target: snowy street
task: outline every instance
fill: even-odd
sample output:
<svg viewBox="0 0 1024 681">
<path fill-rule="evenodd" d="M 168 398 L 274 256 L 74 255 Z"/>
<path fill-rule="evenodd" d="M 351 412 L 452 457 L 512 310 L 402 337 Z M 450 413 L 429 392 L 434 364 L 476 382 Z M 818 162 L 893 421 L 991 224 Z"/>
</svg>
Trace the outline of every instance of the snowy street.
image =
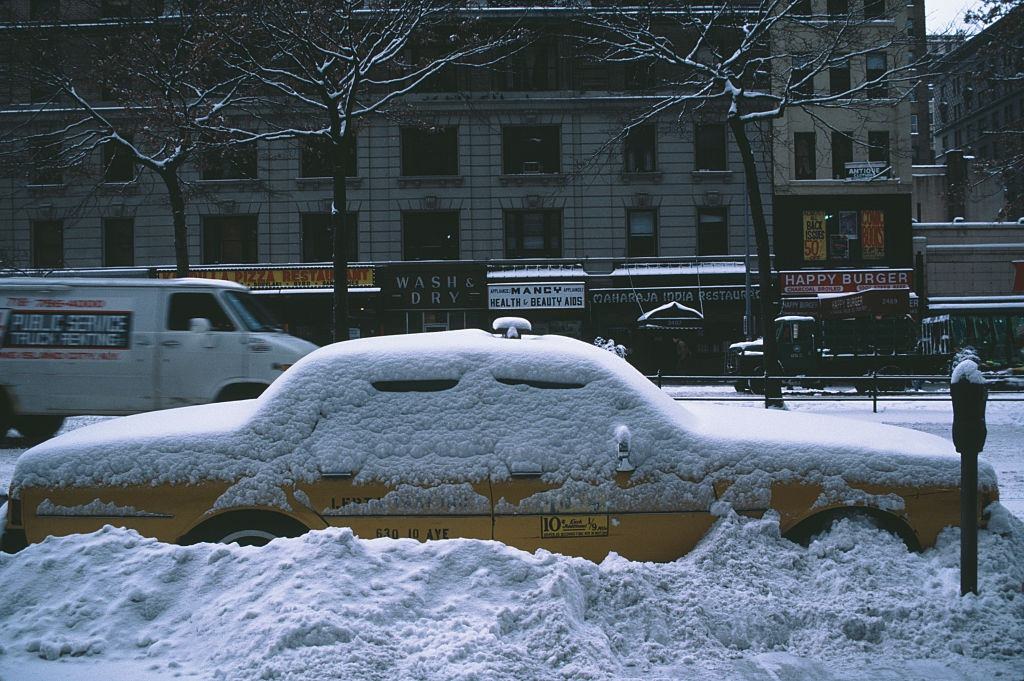
<svg viewBox="0 0 1024 681">
<path fill-rule="evenodd" d="M 47 540 L 16 555 L 0 555 L 0 681 L 80 681 L 190 678 L 222 681 L 356 679 L 738 679 L 742 681 L 968 680 L 1024 678 L 1024 454 L 1024 403 L 993 402 L 988 407 L 989 440 L 983 455 L 998 471 L 1004 510 L 997 508 L 989 531 L 980 532 L 979 597 L 958 597 L 959 532 L 946 529 L 935 548 L 914 555 L 890 535 L 847 520 L 805 549 L 782 539 L 772 515 L 759 521 L 726 514 L 691 554 L 669 564 L 631 562 L 612 556 L 599 564 L 540 551 L 531 554 L 489 541 L 361 540 L 345 529 L 332 529 L 255 548 L 216 545 L 170 546 L 112 527 L 92 535 Z M 877 416 L 868 402 L 792 402 L 789 409 L 907 426 L 949 438 L 950 406 L 943 402 L 881 402 Z M 19 450 L 10 438 L 0 456 L 0 484 L 7 485 Z M 716 396 L 720 389 L 683 388 L 671 392 Z M 71 429 L 95 420 L 83 416 L 66 424 Z"/>
</svg>

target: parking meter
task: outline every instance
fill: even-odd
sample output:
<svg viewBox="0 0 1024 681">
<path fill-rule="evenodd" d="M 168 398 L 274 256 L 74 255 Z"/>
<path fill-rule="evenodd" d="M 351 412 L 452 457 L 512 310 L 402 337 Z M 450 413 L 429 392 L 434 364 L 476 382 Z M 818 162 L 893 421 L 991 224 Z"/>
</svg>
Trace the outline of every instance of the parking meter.
<svg viewBox="0 0 1024 681">
<path fill-rule="evenodd" d="M 961 483 L 960 488 L 961 524 L 961 595 L 971 592 L 977 594 L 977 467 L 978 453 L 983 450 L 987 434 L 985 415 L 988 390 L 985 380 L 974 360 L 966 358 L 954 368 L 951 378 L 950 389 L 953 411 L 952 437 L 956 449 L 961 455 Z"/>
</svg>

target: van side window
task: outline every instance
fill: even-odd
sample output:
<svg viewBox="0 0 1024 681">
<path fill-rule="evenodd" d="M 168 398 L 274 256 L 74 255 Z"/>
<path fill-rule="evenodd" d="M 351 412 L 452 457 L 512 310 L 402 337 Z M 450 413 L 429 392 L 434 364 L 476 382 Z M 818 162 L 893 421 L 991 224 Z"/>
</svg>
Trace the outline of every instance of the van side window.
<svg viewBox="0 0 1024 681">
<path fill-rule="evenodd" d="M 181 331 L 188 331 L 190 319 L 197 318 L 204 318 L 209 320 L 213 331 L 234 331 L 235 327 L 213 294 L 207 293 L 173 293 L 171 299 L 167 329 Z"/>
</svg>

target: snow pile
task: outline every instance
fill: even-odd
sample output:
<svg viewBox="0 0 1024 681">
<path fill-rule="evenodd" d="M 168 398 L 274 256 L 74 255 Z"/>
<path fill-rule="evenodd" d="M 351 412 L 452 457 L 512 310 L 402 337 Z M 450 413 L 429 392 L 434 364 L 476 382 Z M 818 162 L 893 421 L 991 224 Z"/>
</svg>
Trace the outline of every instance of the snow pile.
<svg viewBox="0 0 1024 681">
<path fill-rule="evenodd" d="M 210 479 L 233 482 L 215 508 L 249 505 L 289 507 L 288 489 L 326 473 L 353 475 L 355 483 L 378 481 L 393 486 L 414 485 L 458 492 L 453 483 L 507 480 L 513 470 L 535 470 L 553 487 L 572 481 L 611 484 L 620 461 L 618 433 L 629 430 L 628 461 L 638 482 L 667 487 L 651 491 L 690 507 L 716 478 L 736 481 L 730 495 L 763 500 L 772 478 L 822 480 L 839 475 L 850 483 L 958 485 L 960 463 L 949 441 L 915 432 L 824 417 L 706 406 L 681 407 L 615 354 L 558 335 L 508 340 L 478 330 L 364 339 L 320 349 L 301 360 L 257 400 L 157 412 L 108 421 L 55 438 L 25 453 L 17 463 L 11 494 L 26 486 L 192 483 Z M 453 507 L 453 498 L 426 499 L 405 494 L 410 510 Z M 679 497 L 678 477 L 701 486 L 697 496 Z M 994 484 L 993 469 L 983 464 L 979 476 L 983 484 Z M 759 486 L 744 491 L 741 482 L 750 480 Z"/>
<path fill-rule="evenodd" d="M 361 540 L 343 528 L 326 530 L 256 548 L 217 545 L 171 546 L 108 527 L 94 534 L 47 540 L 16 555 L 0 555 L 0 582 L 6 585 L 0 605 L 0 678 L 77 678 L 71 672 L 102 665 L 224 681 L 354 679 L 434 679 L 807 678 L 1020 678 L 1024 673 L 1024 525 L 995 505 L 991 530 L 980 532 L 980 596 L 958 596 L 958 530 L 946 529 L 935 548 L 921 554 L 908 553 L 897 538 L 850 520 L 803 548 L 780 538 L 777 519 L 751 520 L 726 510 L 707 537 L 688 556 L 669 564 L 633 563 L 612 555 L 600 564 L 539 551 L 530 555 L 495 542 L 460 540 L 420 543 L 413 540 Z"/>
</svg>

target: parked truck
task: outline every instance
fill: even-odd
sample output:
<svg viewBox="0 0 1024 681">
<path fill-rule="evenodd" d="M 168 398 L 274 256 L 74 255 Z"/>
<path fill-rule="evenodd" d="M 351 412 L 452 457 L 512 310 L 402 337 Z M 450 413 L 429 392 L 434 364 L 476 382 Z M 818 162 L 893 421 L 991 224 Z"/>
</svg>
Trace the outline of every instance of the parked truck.
<svg viewBox="0 0 1024 681">
<path fill-rule="evenodd" d="M 53 436 L 67 416 L 84 414 L 117 415 L 218 401 L 244 399 L 258 396 L 279 374 L 317 347 L 283 332 L 270 315 L 241 284 L 201 279 L 154 280 L 140 279 L 0 278 L 0 439 L 14 426 L 27 439 L 37 441 Z"/>
<path fill-rule="evenodd" d="M 941 359 L 922 350 L 918 323 L 909 312 L 909 291 L 871 289 L 854 295 L 824 296 L 816 301 L 815 314 L 782 316 L 775 319 L 773 329 L 777 343 L 782 376 L 806 385 L 817 386 L 835 382 L 835 377 L 869 377 L 873 374 L 886 375 L 929 374 L 940 370 Z M 754 376 L 764 375 L 763 342 L 759 340 L 731 344 L 726 354 L 725 372 L 729 375 Z M 735 384 L 737 390 L 762 391 L 763 380 L 739 379 Z M 866 388 L 872 383 L 867 379 L 848 381 L 858 388 Z"/>
</svg>

